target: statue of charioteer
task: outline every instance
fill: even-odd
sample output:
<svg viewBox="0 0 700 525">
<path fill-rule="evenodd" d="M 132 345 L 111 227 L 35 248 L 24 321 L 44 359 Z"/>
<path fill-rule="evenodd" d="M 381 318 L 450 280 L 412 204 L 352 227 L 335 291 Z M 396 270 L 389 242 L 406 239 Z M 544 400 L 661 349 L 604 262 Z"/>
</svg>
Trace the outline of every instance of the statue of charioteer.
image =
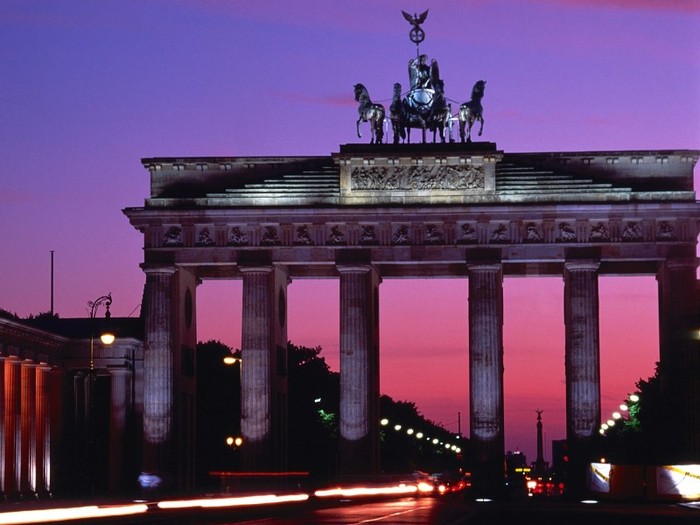
<svg viewBox="0 0 700 525">
<path fill-rule="evenodd" d="M 418 15 L 402 11 L 403 16 L 411 25 L 409 39 L 416 44 L 416 57 L 408 61 L 409 91 L 403 96 L 400 83 L 395 83 L 389 114 L 393 132 L 393 142 L 410 141 L 411 129 L 420 129 L 422 133 L 422 142 L 426 142 L 427 131 L 432 131 L 434 143 L 438 134 L 441 142 L 453 141 L 452 126 L 453 120 L 459 120 L 461 142 L 471 142 L 471 130 L 475 122 L 480 122 L 479 137 L 482 133 L 484 121 L 481 100 L 484 94 L 485 81 L 481 80 L 475 84 L 469 101 L 461 105 L 457 114 L 452 116 L 452 107 L 445 95 L 444 82 L 440 76 L 438 62 L 433 58 L 428 65 L 428 56 L 420 53 L 419 45 L 425 38 L 425 33 L 421 26 L 428 16 L 428 10 Z M 355 100 L 359 102 L 357 128 L 358 137 L 361 137 L 360 122 L 369 122 L 372 130 L 372 143 L 382 143 L 384 134 L 383 125 L 386 112 L 382 104 L 372 102 L 366 88 L 361 84 L 355 84 Z"/>
</svg>

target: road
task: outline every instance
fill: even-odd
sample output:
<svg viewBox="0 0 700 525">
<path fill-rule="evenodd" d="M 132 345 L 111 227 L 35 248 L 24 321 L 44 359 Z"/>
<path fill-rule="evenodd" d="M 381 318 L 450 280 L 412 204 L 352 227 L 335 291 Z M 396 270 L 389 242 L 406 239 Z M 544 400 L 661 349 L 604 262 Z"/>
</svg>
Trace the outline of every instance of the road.
<svg viewBox="0 0 700 525">
<path fill-rule="evenodd" d="M 700 523 L 700 507 L 692 508 L 670 504 L 603 503 L 586 504 L 555 499 L 502 501 L 496 502 L 476 502 L 460 496 L 440 498 L 405 498 L 394 500 L 356 502 L 337 502 L 332 505 L 305 504 L 252 509 L 156 512 L 131 517 L 127 520 L 109 520 L 99 522 L 108 524 L 197 525 L 362 525 L 368 524 L 391 525 L 491 525 L 503 523 L 549 525 L 664 525 Z"/>
</svg>

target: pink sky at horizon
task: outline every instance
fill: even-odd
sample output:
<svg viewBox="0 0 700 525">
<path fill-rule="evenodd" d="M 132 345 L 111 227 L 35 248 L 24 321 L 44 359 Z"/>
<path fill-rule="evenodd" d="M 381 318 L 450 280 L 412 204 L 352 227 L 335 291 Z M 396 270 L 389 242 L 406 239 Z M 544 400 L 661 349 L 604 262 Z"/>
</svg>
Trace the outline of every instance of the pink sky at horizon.
<svg viewBox="0 0 700 525">
<path fill-rule="evenodd" d="M 49 310 L 49 251 L 56 250 L 56 311 L 63 317 L 85 316 L 87 301 L 112 291 L 114 316 L 138 315 L 145 275 L 140 271 L 142 235 L 130 226 L 121 209 L 142 205 L 150 182 L 139 160 L 145 157 L 189 156 L 328 155 L 345 143 L 357 142 L 352 84 L 363 82 L 374 100 L 387 100 L 394 82 L 407 83 L 406 61 L 416 53 L 400 10 L 419 13 L 429 9 L 421 51 L 439 60 L 448 98 L 465 101 L 476 79 L 486 79 L 484 138 L 506 152 L 623 150 L 700 149 L 700 3 L 695 1 L 601 0 L 390 1 L 316 2 L 181 0 L 70 2 L 4 0 L 0 5 L 0 97 L 0 224 L 6 233 L 0 256 L 0 307 L 23 316 Z M 397 399 L 414 401 L 425 416 L 456 432 L 457 413 L 461 412 L 462 432 L 469 434 L 467 280 L 385 280 L 381 286 L 381 390 Z M 564 438 L 563 279 L 505 278 L 505 326 L 506 448 L 522 450 L 534 461 L 536 409 L 542 409 L 547 440 Z M 633 389 L 635 381 L 652 375 L 659 351 L 654 277 L 600 277 L 602 410 L 605 416 Z M 338 327 L 337 281 L 296 281 L 289 287 L 291 342 L 324 348 L 323 356 L 337 371 Z M 240 346 L 240 282 L 205 282 L 199 289 L 200 340 L 219 339 L 234 347 Z M 700 188 L 700 169 L 695 168 L 695 186 Z"/>
</svg>

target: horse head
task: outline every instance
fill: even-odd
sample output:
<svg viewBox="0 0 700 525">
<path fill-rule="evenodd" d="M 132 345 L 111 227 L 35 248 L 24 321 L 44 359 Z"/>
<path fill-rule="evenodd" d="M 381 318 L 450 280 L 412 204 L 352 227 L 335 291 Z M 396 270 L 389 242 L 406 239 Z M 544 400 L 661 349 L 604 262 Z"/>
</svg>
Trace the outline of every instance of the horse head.
<svg viewBox="0 0 700 525">
<path fill-rule="evenodd" d="M 359 102 L 363 95 L 367 98 L 368 98 L 368 92 L 366 88 L 363 84 L 359 83 L 354 85 L 354 91 L 355 101 Z"/>
<path fill-rule="evenodd" d="M 472 100 L 480 100 L 484 95 L 486 81 L 482 80 L 478 80 L 473 87 L 471 97 Z"/>
<path fill-rule="evenodd" d="M 398 82 L 394 84 L 393 89 L 393 101 L 395 101 L 400 100 L 401 96 L 402 87 L 400 83 L 399 84 Z"/>
</svg>

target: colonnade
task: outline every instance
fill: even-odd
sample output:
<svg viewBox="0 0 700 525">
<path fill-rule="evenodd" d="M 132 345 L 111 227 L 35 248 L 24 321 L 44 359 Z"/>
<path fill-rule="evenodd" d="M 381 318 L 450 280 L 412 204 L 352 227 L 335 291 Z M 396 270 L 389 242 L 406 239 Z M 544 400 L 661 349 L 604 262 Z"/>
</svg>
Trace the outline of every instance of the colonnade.
<svg viewBox="0 0 700 525">
<path fill-rule="evenodd" d="M 84 484 L 88 482 L 86 473 L 100 462 L 98 457 L 88 456 L 87 445 L 94 442 L 88 435 L 88 375 L 78 371 L 72 375 L 73 388 L 68 388 L 69 377 L 66 370 L 10 355 L 0 358 L 0 483 L 0 492 L 5 499 L 31 499 L 51 496 L 69 487 L 86 490 Z M 103 488 L 116 492 L 123 489 L 125 438 L 131 394 L 131 370 L 116 368 L 107 373 L 100 371 L 102 380 L 109 380 L 109 407 L 99 406 L 108 426 L 109 444 L 109 469 L 109 486 Z M 103 461 L 108 461 L 106 450 Z"/>
<path fill-rule="evenodd" d="M 244 363 L 242 379 L 242 431 L 246 446 L 246 467 L 260 470 L 285 469 L 284 442 L 286 419 L 286 324 L 288 268 L 271 263 L 240 267 L 243 291 L 242 352 Z M 340 469 L 346 476 L 379 474 L 379 287 L 382 275 L 371 263 L 335 265 L 340 281 L 340 432 L 341 436 Z M 465 261 L 469 290 L 470 437 L 473 457 L 475 485 L 488 491 L 502 484 L 504 449 L 503 343 L 503 290 L 504 264 L 498 257 L 485 260 Z M 567 436 L 572 472 L 583 483 L 583 470 L 590 457 L 600 423 L 600 381 L 598 280 L 601 262 L 584 258 L 565 261 L 561 266 L 564 290 L 566 405 Z M 666 396 L 678 396 L 686 416 L 682 421 L 674 421 L 677 436 L 669 438 L 674 453 L 687 459 L 698 458 L 700 431 L 697 414 L 700 406 L 697 371 L 697 326 L 695 258 L 688 256 L 660 262 L 658 273 L 661 359 Z M 146 300 L 146 324 L 144 430 L 147 450 L 162 449 L 163 437 L 172 432 L 171 414 L 175 396 L 175 382 L 170 371 L 178 349 L 167 332 L 182 322 L 178 319 L 161 320 L 182 310 L 173 304 L 166 290 L 175 290 L 175 265 L 163 270 L 147 269 Z M 165 455 L 146 455 L 146 469 L 167 469 Z M 679 415 L 671 409 L 668 418 Z"/>
</svg>

